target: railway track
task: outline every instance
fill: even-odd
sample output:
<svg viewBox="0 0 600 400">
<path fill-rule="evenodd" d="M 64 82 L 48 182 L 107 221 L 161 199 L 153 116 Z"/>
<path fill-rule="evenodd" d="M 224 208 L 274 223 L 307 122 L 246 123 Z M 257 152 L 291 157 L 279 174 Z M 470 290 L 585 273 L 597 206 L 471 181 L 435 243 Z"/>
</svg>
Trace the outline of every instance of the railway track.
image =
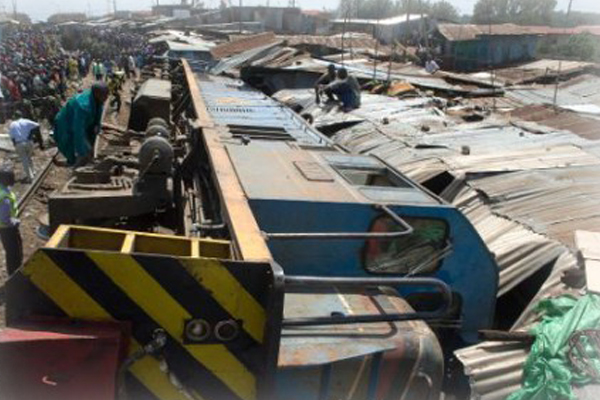
<svg viewBox="0 0 600 400">
<path fill-rule="evenodd" d="M 32 199 L 39 188 L 41 184 L 46 178 L 54 163 L 59 153 L 57 149 L 47 162 L 41 172 L 37 174 L 32 183 L 23 195 L 19 198 L 17 206 L 17 216 L 20 217 L 23 212 L 31 199 Z"/>
</svg>

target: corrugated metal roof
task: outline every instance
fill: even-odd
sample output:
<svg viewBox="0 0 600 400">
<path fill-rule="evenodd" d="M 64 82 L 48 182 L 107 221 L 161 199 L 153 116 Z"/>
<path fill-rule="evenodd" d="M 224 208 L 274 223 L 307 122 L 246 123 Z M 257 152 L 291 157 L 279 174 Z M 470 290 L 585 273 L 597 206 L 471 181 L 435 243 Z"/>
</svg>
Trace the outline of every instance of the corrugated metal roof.
<svg viewBox="0 0 600 400">
<path fill-rule="evenodd" d="M 354 118 L 363 122 L 341 130 L 334 137 L 334 141 L 354 153 L 366 153 L 374 155 L 418 182 L 422 183 L 446 171 L 458 178 L 441 193 L 442 197 L 461 210 L 471 222 L 497 260 L 499 267 L 499 296 L 505 295 L 543 267 L 552 266 L 550 275 L 512 329 L 526 329 L 539 319 L 532 307 L 542 298 L 574 290 L 562 284 L 561 277 L 564 271 L 575 267 L 573 232 L 578 229 L 600 231 L 600 207 L 597 200 L 600 196 L 600 145 L 585 138 L 563 130 L 564 126 L 536 128 L 530 131 L 501 120 L 499 124 L 484 123 L 456 125 L 432 105 L 432 99 L 395 99 L 383 96 L 364 95 L 365 106 L 344 115 L 306 104 L 315 117 L 315 125 L 326 125 Z M 456 352 L 458 358 L 463 362 L 473 390 L 473 398 L 502 399 L 520 387 L 522 366 L 527 355 L 527 347 L 510 342 L 485 342 Z M 438 119 L 441 123 L 422 128 L 430 118 Z M 583 83 L 571 82 L 570 86 L 580 88 Z M 293 93 L 288 93 L 289 98 L 300 97 Z M 466 145 L 469 149 L 468 155 L 462 150 Z"/>
<path fill-rule="evenodd" d="M 521 388 L 523 366 L 529 353 L 529 346 L 521 343 L 513 342 L 497 342 L 485 341 L 476 345 L 456 351 L 455 354 L 464 366 L 465 373 L 469 378 L 472 393 L 470 398 L 482 400 L 504 400 L 507 396 Z M 532 310 L 541 299 L 568 293 L 577 295 L 580 291 L 566 286 L 562 281 L 563 274 L 569 270 L 574 270 L 578 268 L 577 261 L 574 255 L 568 252 L 563 252 L 554 264 L 551 274 L 517 321 L 513 326 L 512 330 L 526 331 L 539 321 L 540 316 Z"/>
<path fill-rule="evenodd" d="M 299 142 L 314 145 L 320 142 L 326 144 L 321 136 L 313 130 L 293 111 L 260 92 L 251 88 L 241 81 L 225 78 L 203 75 L 199 75 L 197 80 L 208 111 L 217 123 L 223 125 L 242 127 L 248 129 L 253 127 L 265 129 L 269 128 L 281 137 L 287 136 Z"/>
<path fill-rule="evenodd" d="M 481 174 L 515 171 L 539 171 L 562 171 L 577 165 L 600 171 L 600 158 L 592 151 L 586 151 L 589 143 L 585 139 L 569 133 L 550 129 L 544 134 L 531 133 L 517 126 L 476 124 L 454 126 L 448 122 L 449 127 L 433 125 L 428 133 L 421 129 L 424 102 L 414 108 L 407 108 L 396 123 L 382 124 L 382 117 L 388 107 L 388 115 L 396 107 L 395 103 L 402 105 L 408 100 L 394 100 L 383 97 L 388 103 L 382 102 L 382 108 L 372 113 L 369 107 L 362 111 L 361 118 L 369 121 L 338 132 L 334 138 L 337 143 L 354 152 L 373 154 L 417 181 L 422 183 L 442 172 L 448 171 L 456 176 L 466 178 L 444 192 L 442 196 L 462 210 L 481 235 L 484 241 L 496 256 L 500 269 L 499 296 L 506 293 L 544 266 L 550 263 L 566 251 L 564 236 L 557 235 L 556 240 L 545 235 L 551 229 L 537 231 L 537 225 L 497 211 L 506 200 L 505 195 L 511 191 L 494 193 L 491 206 L 484 187 L 477 184 L 494 178 L 481 178 Z M 511 187 L 532 191 L 543 190 L 527 182 L 512 182 Z M 577 200 L 577 194 L 583 192 L 574 192 L 569 202 L 572 208 L 582 207 L 581 213 L 588 206 Z M 499 184 L 516 175 L 503 173 L 495 178 Z M 470 154 L 464 155 L 461 151 L 463 146 L 469 146 Z M 543 197 L 538 197 L 532 207 L 538 207 Z M 519 206 L 519 196 L 515 196 L 515 208 Z M 554 214 L 569 212 L 553 210 Z M 586 227 L 590 227 L 591 221 L 585 221 Z M 319 116 L 315 125 L 323 120 Z M 350 115 L 358 115 L 356 110 Z"/>
<path fill-rule="evenodd" d="M 513 67 L 493 70 L 495 80 L 513 85 L 539 82 L 552 83 L 556 78 L 560 64 L 560 74 L 561 78 L 585 73 L 599 67 L 598 64 L 588 62 L 544 59 Z M 486 76 L 489 81 L 490 77 L 490 72 L 476 72 L 468 75 L 478 77 Z"/>
<path fill-rule="evenodd" d="M 477 345 L 460 350 L 454 353 L 464 366 L 465 375 L 469 376 L 472 393 L 471 398 L 484 400 L 503 400 L 521 387 L 522 371 L 527 356 L 528 346 L 521 343 L 511 342 L 484 342 Z"/>
<path fill-rule="evenodd" d="M 383 19 L 336 19 L 330 22 L 337 24 L 353 24 L 376 25 L 384 26 L 395 25 L 405 23 L 408 21 L 422 20 L 420 19 L 428 18 L 428 14 L 418 14 L 404 14 L 389 18 Z"/>
<path fill-rule="evenodd" d="M 600 130 L 599 126 L 600 122 L 596 119 L 583 116 L 575 112 L 559 109 L 546 105 L 529 105 L 531 106 L 522 107 L 511 112 L 511 117 L 522 120 L 529 121 L 533 121 L 543 125 L 562 130 L 566 130 L 589 140 L 600 140 Z"/>
<path fill-rule="evenodd" d="M 600 106 L 600 77 L 593 75 L 583 75 L 562 84 L 559 87 L 557 98 L 557 104 L 563 106 L 573 105 L 592 104 Z M 519 101 L 524 105 L 535 104 L 553 104 L 555 88 L 554 85 L 541 85 L 524 88 L 520 87 L 519 88 L 507 89 L 507 95 Z"/>
<path fill-rule="evenodd" d="M 189 43 L 174 41 L 167 40 L 166 42 L 169 50 L 173 51 L 196 52 L 210 52 L 212 45 L 205 43 Z"/>
<path fill-rule="evenodd" d="M 266 46 L 279 41 L 272 32 L 266 32 L 260 34 L 243 37 L 217 46 L 211 49 L 211 54 L 217 59 L 221 59 L 250 50 Z"/>
<path fill-rule="evenodd" d="M 481 36 L 527 35 L 537 35 L 542 34 L 546 31 L 545 27 L 540 27 L 520 26 L 515 24 L 508 23 L 504 24 L 481 25 L 469 24 L 438 24 L 438 30 L 445 38 L 451 41 L 457 41 L 474 40 Z"/>
<path fill-rule="evenodd" d="M 517 35 L 571 35 L 585 33 L 589 33 L 595 35 L 600 35 L 600 26 L 583 26 L 572 28 L 560 28 L 545 26 L 526 26 L 509 23 L 503 24 L 482 25 L 468 24 L 438 24 L 438 31 L 447 39 L 451 41 L 473 40 L 480 36 Z"/>
<path fill-rule="evenodd" d="M 255 60 L 260 59 L 269 55 L 273 55 L 281 52 L 280 42 L 276 42 L 274 43 L 270 43 L 260 47 L 251 49 L 224 59 L 220 60 L 218 64 L 211 68 L 210 72 L 215 75 L 218 75 L 226 71 L 229 71 L 233 69 L 238 68 Z"/>
<path fill-rule="evenodd" d="M 534 230 L 573 248 L 572 233 L 577 229 L 600 231 L 600 206 L 597 200 L 600 196 L 600 167 L 593 165 L 591 166 L 568 166 L 545 170 L 534 169 L 501 176 L 488 177 L 469 181 L 469 184 L 486 195 L 494 212 L 516 221 Z"/>
<path fill-rule="evenodd" d="M 340 35 L 329 36 L 303 35 L 294 35 L 292 36 L 280 36 L 280 39 L 285 40 L 289 46 L 314 45 L 326 47 L 341 50 L 342 48 L 346 50 L 352 49 L 355 51 L 359 51 L 363 49 L 367 51 L 373 51 L 377 46 L 379 55 L 384 55 L 392 53 L 390 47 L 379 43 L 376 39 L 369 35 L 354 36 L 344 37 L 343 41 Z"/>
<path fill-rule="evenodd" d="M 330 59 L 326 60 L 315 59 L 310 58 L 297 65 L 291 65 L 284 68 L 292 70 L 305 70 L 319 72 L 325 72 L 329 64 L 333 64 L 338 68 L 345 68 L 356 77 L 369 80 L 376 79 L 382 81 L 387 81 L 388 79 L 405 81 L 414 86 L 428 90 L 434 90 L 450 92 L 458 94 L 468 94 L 472 91 L 460 85 L 447 83 L 442 77 L 427 74 L 421 75 L 405 73 L 402 71 L 393 72 L 388 76 L 388 63 L 378 63 L 378 66 L 374 72 L 373 62 L 364 63 L 360 61 L 354 62 L 348 62 L 343 64 Z"/>
</svg>

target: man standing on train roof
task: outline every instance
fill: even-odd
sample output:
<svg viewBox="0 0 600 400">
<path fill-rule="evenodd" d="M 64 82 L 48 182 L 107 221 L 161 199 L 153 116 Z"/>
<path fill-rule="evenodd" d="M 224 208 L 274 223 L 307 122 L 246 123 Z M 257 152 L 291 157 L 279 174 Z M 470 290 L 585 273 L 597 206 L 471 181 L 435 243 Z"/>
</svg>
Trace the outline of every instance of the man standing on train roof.
<svg viewBox="0 0 600 400">
<path fill-rule="evenodd" d="M 334 64 L 329 64 L 327 68 L 327 72 L 322 75 L 317 81 L 314 87 L 316 95 L 316 103 L 319 104 L 320 102 L 320 93 L 323 89 L 323 88 L 336 80 L 336 69 Z M 327 93 L 328 101 L 335 101 L 331 93 Z"/>
<path fill-rule="evenodd" d="M 83 165 L 89 161 L 93 155 L 93 151 L 96 138 L 100 130 L 104 104 L 108 97 L 109 92 L 106 83 L 102 82 L 97 82 L 92 85 L 92 88 L 84 91 L 68 100 L 56 117 L 54 125 L 54 139 L 57 144 L 59 151 L 64 155 L 67 160 L 68 165 Z"/>
<path fill-rule="evenodd" d="M 14 170 L 10 164 L 0 165 L 0 238 L 5 252 L 6 260 L 6 266 L 9 277 L 21 266 L 23 255 L 22 240 L 19 229 L 20 222 L 17 217 L 17 199 L 15 193 L 10 189 L 15 182 Z"/>
</svg>

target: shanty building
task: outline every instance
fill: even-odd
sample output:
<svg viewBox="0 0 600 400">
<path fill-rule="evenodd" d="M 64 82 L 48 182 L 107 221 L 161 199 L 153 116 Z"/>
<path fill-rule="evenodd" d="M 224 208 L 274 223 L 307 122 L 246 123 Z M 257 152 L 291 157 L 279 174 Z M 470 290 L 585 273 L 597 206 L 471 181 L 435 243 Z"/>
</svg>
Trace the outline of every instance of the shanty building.
<svg viewBox="0 0 600 400">
<path fill-rule="evenodd" d="M 397 41 L 404 43 L 418 44 L 436 25 L 434 21 L 424 14 L 403 14 L 391 18 L 381 19 L 338 19 L 331 21 L 332 25 L 332 31 L 336 33 L 351 32 L 360 32 L 373 35 L 383 42 L 387 44 Z"/>
<path fill-rule="evenodd" d="M 478 70 L 493 67 L 503 67 L 534 59 L 539 39 L 542 35 L 540 31 L 531 27 L 520 26 L 513 24 L 479 25 L 439 24 L 437 28 L 436 40 L 438 43 L 439 55 L 442 61 L 442 68 L 451 70 L 466 71 Z"/>
<path fill-rule="evenodd" d="M 262 22 L 264 30 L 272 31 L 278 33 L 297 33 L 302 32 L 303 22 L 303 18 L 302 9 L 295 7 L 275 7 L 253 6 L 233 6 L 223 10 L 222 13 L 223 22 L 235 23 L 236 22 Z"/>
</svg>

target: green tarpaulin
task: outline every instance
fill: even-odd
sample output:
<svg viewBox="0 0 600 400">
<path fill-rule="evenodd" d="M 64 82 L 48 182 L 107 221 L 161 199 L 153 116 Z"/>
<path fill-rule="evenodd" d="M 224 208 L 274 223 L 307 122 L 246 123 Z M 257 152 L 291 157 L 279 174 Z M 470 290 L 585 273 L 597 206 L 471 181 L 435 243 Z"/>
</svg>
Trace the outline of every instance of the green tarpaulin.
<svg viewBox="0 0 600 400">
<path fill-rule="evenodd" d="M 544 316 L 541 322 L 530 332 L 537 336 L 524 366 L 523 388 L 509 396 L 507 400 L 553 400 L 576 399 L 571 390 L 571 384 L 584 384 L 593 381 L 590 377 L 573 368 L 568 358 L 569 344 L 569 339 L 574 332 L 585 329 L 600 329 L 600 295 L 589 294 L 578 298 L 563 296 L 553 299 L 542 300 L 537 306 L 537 311 L 541 312 Z M 590 349 L 589 356 L 599 372 L 600 362 L 597 354 Z"/>
</svg>

